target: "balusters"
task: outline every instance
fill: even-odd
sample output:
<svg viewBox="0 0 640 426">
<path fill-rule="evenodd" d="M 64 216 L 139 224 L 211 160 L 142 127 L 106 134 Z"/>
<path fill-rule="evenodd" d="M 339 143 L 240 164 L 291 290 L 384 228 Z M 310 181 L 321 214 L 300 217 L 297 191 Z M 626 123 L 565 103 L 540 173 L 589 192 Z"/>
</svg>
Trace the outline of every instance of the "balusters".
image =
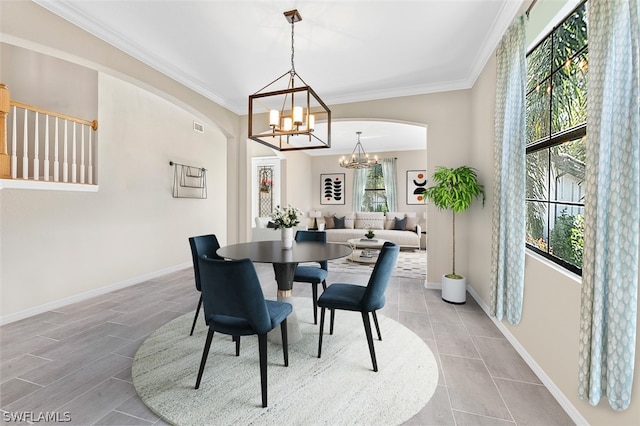
<svg viewBox="0 0 640 426">
<path fill-rule="evenodd" d="M 55 119 L 55 129 L 54 152 L 54 182 L 59 182 L 59 122 L 57 116 Z"/>
<path fill-rule="evenodd" d="M 68 182 L 68 126 L 68 122 L 66 119 L 64 122 L 64 126 L 63 149 L 63 182 Z"/>
<path fill-rule="evenodd" d="M 28 110 L 24 110 L 23 133 L 23 159 L 22 163 L 23 171 L 22 169 L 23 179 L 28 179 Z"/>
<path fill-rule="evenodd" d="M 81 125 L 81 154 L 80 175 L 80 183 L 84 184 L 85 182 L 85 127 L 87 126 Z"/>
<path fill-rule="evenodd" d="M 39 114 L 36 110 L 35 114 L 34 135 L 34 148 L 33 171 L 33 180 L 39 180 L 39 147 L 40 143 L 39 128 Z"/>
<path fill-rule="evenodd" d="M 73 122 L 73 133 L 72 144 L 73 148 L 72 153 L 72 182 L 75 183 L 77 182 L 77 172 L 76 151 L 76 122 Z"/>
<path fill-rule="evenodd" d="M 44 155 L 43 168 L 45 182 L 50 180 L 49 174 L 50 170 L 49 157 L 49 135 L 50 131 L 49 126 L 49 115 L 45 115 L 45 140 L 44 147 L 45 153 Z"/>
<path fill-rule="evenodd" d="M 91 127 L 89 130 L 89 139 L 88 143 L 89 147 L 89 164 L 88 168 L 89 180 L 88 184 L 93 184 L 93 164 L 92 157 L 93 159 L 92 150 L 92 136 Z"/>
<path fill-rule="evenodd" d="M 14 179 L 39 180 L 70 183 L 91 184 L 95 183 L 93 162 L 94 148 L 93 132 L 97 127 L 97 123 L 74 118 L 12 102 L 8 111 L 12 115 L 11 124 L 11 135 L 9 159 L 10 167 L 10 177 Z M 22 117 L 18 118 L 18 110 L 24 111 Z M 20 169 L 18 166 L 19 156 L 22 160 Z M 50 124 L 50 117 L 55 118 L 55 122 Z M 22 138 L 22 143 L 19 147 L 18 138 Z"/>
<path fill-rule="evenodd" d="M 13 131 L 12 132 L 12 141 L 11 162 L 11 177 L 16 180 L 17 176 L 17 118 L 17 110 L 15 105 L 13 108 L 12 127 Z"/>
</svg>

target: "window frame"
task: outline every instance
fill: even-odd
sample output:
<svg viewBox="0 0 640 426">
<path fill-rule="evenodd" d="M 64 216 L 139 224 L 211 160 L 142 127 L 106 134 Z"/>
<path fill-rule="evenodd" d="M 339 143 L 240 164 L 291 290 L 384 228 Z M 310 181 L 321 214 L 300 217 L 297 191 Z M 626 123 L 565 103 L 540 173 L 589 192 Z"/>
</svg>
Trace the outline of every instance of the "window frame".
<svg viewBox="0 0 640 426">
<path fill-rule="evenodd" d="M 374 206 L 380 206 L 383 208 L 380 210 L 364 210 L 362 211 L 379 212 L 388 212 L 388 206 L 386 200 L 386 187 L 384 183 L 384 172 L 382 166 L 382 164 L 378 163 L 369 168 L 366 169 L 366 174 L 365 185 L 364 190 L 365 194 L 370 193 L 374 193 L 378 194 L 382 193 L 382 197 L 379 196 L 375 198 L 378 200 L 383 197 L 385 203 L 376 202 L 371 204 Z M 375 179 L 370 179 L 374 182 L 380 182 L 380 186 L 369 187 L 368 185 L 370 181 L 369 175 L 373 170 Z M 363 205 L 360 207 L 363 209 L 367 207 L 364 203 L 366 196 L 363 200 Z M 376 173 L 377 170 L 380 173 Z"/>
<path fill-rule="evenodd" d="M 526 99 L 541 86 L 550 84 L 548 106 L 548 134 L 530 143 L 526 142 L 525 156 L 538 152 L 546 152 L 548 165 L 546 175 L 545 199 L 530 198 L 525 194 L 525 203 L 544 203 L 547 209 L 546 220 L 547 236 L 547 252 L 525 241 L 525 247 L 560 266 L 578 275 L 582 276 L 582 268 L 548 252 L 551 241 L 551 211 L 553 206 L 572 206 L 584 208 L 584 202 L 579 202 L 563 200 L 553 199 L 551 195 L 552 160 L 552 148 L 573 141 L 587 137 L 587 127 L 586 120 L 567 129 L 553 133 L 553 107 L 554 77 L 562 70 L 563 66 L 555 67 L 554 62 L 554 57 L 557 53 L 554 47 L 555 43 L 554 37 L 558 29 L 562 27 L 575 12 L 587 4 L 587 0 L 581 2 L 556 25 L 527 52 L 527 62 L 530 55 L 536 51 L 543 43 L 547 42 L 551 44 L 549 61 L 550 71 L 535 87 L 524 91 Z M 588 34 L 587 32 L 586 44 L 571 54 L 567 60 L 572 60 L 588 53 Z M 588 92 L 586 98 L 588 103 Z"/>
</svg>

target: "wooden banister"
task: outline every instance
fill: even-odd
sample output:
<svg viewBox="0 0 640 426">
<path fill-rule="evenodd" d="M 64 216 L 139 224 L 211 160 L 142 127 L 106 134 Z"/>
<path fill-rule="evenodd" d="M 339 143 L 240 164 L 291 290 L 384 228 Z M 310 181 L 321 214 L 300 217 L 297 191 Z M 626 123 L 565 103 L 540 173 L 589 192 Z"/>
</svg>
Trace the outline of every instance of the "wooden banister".
<svg viewBox="0 0 640 426">
<path fill-rule="evenodd" d="M 10 104 L 10 95 L 9 90 L 5 84 L 0 83 L 0 178 L 11 178 L 10 167 L 10 158 L 7 149 L 7 126 L 6 119 L 9 112 Z"/>
<path fill-rule="evenodd" d="M 16 101 L 10 101 L 10 105 L 13 106 L 31 111 L 32 112 L 37 112 L 44 115 L 48 115 L 52 117 L 57 117 L 68 121 L 90 126 L 95 132 L 98 128 L 98 124 L 97 120 L 90 121 L 59 113 L 51 111 Z"/>
</svg>

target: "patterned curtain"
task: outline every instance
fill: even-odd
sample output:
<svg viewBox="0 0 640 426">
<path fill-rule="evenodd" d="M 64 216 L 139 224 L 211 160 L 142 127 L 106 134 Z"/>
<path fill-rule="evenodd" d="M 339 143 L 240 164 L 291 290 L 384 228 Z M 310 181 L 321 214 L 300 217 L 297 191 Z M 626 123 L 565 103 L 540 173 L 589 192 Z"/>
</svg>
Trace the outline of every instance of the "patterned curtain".
<svg viewBox="0 0 640 426">
<path fill-rule="evenodd" d="M 396 158 L 386 158 L 381 160 L 381 164 L 382 168 L 387 202 L 388 211 L 394 212 L 397 211 L 397 183 L 396 162 Z"/>
<path fill-rule="evenodd" d="M 521 319 L 524 279 L 525 207 L 526 158 L 525 147 L 525 104 L 526 60 L 524 19 L 521 15 L 506 32 L 497 49 L 497 76 L 494 155 L 494 173 L 493 192 L 495 197 L 493 207 L 491 279 L 491 315 L 502 321 L 505 313 L 510 324 L 518 324 Z"/>
<path fill-rule="evenodd" d="M 639 45 L 639 0 L 618 0 L 614 1 L 590 0 L 588 4 L 589 12 L 589 54 L 586 182 L 584 252 L 581 306 L 579 368 L 579 396 L 595 406 L 605 396 L 614 410 L 626 410 L 630 404 L 634 369 L 638 294 L 638 280 L 640 204 L 640 178 Z"/>
<path fill-rule="evenodd" d="M 367 173 L 367 169 L 354 169 L 353 190 L 353 211 L 362 211 L 365 189 Z"/>
</svg>

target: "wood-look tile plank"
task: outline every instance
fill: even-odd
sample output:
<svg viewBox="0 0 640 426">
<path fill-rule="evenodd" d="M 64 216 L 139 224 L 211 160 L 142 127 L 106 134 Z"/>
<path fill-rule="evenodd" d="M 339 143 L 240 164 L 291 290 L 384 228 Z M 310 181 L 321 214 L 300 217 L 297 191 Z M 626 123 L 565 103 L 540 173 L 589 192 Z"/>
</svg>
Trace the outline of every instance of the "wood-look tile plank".
<svg viewBox="0 0 640 426">
<path fill-rule="evenodd" d="M 440 354 L 444 374 L 446 378 L 452 409 L 506 420 L 513 420 L 482 360 Z"/>
<path fill-rule="evenodd" d="M 12 343 L 0 346 L 0 360 L 9 360 L 30 353 L 36 354 L 45 350 L 49 347 L 58 343 L 58 341 L 56 340 L 36 335 L 27 339 Z"/>
<path fill-rule="evenodd" d="M 542 385 L 533 384 L 501 379 L 496 379 L 495 381 L 516 423 L 524 425 L 526 424 L 551 426 L 562 425 L 574 425 L 574 423 L 547 389 Z"/>
<path fill-rule="evenodd" d="M 458 313 L 464 325 L 472 336 L 492 337 L 499 338 L 504 338 L 504 336 L 488 316 L 482 312 L 468 311 L 459 310 Z"/>
<path fill-rule="evenodd" d="M 3 383 L 30 371 L 41 367 L 52 362 L 51 360 L 27 354 L 2 362 L 0 365 L 0 381 Z"/>
<path fill-rule="evenodd" d="M 85 316 L 85 317 L 76 321 L 61 326 L 49 331 L 42 333 L 43 336 L 58 340 L 62 340 L 82 333 L 94 327 L 101 325 L 105 322 L 122 315 L 119 313 L 107 309 L 94 311 L 93 314 Z M 113 304 L 109 304 L 109 306 L 113 306 Z"/>
<path fill-rule="evenodd" d="M 489 338 L 476 336 L 472 338 L 491 375 L 496 378 L 503 378 L 537 384 L 542 384 L 538 377 L 506 339 Z"/>
<path fill-rule="evenodd" d="M 94 423 L 92 424 L 95 426 L 131 426 L 148 425 L 152 425 L 153 423 L 116 411 L 112 411 Z"/>
<path fill-rule="evenodd" d="M 401 311 L 399 313 L 399 322 L 412 331 L 424 340 L 434 340 L 434 335 L 429 318 L 428 313 L 421 313 Z"/>
<path fill-rule="evenodd" d="M 65 376 L 72 373 L 85 366 L 92 363 L 95 359 L 96 355 L 103 356 L 111 351 L 112 349 L 122 347 L 131 341 L 111 336 L 105 336 L 100 339 L 92 341 L 90 345 L 81 346 L 79 345 L 72 351 L 46 364 L 23 373 L 19 375 L 20 378 L 43 386 L 48 385 Z"/>
<path fill-rule="evenodd" d="M 422 293 L 417 294 L 415 293 L 406 293 L 400 292 L 398 296 L 398 304 L 401 311 L 413 312 L 422 313 L 427 313 L 427 306 Z"/>
<path fill-rule="evenodd" d="M 442 386 L 438 386 L 435 391 L 432 397 L 422 410 L 404 424 L 412 426 L 441 426 L 456 425 L 449 404 L 449 398 L 446 387 Z"/>
<path fill-rule="evenodd" d="M 87 347 L 91 347 L 106 336 L 115 336 L 127 339 L 127 335 L 130 331 L 130 327 L 117 324 L 113 324 L 107 322 L 70 337 L 51 344 L 44 348 L 32 351 L 31 354 L 54 360 L 59 358 L 68 356 L 81 348 Z"/>
<path fill-rule="evenodd" d="M 468 413 L 456 410 L 453 410 L 453 414 L 455 419 L 456 426 L 516 426 L 516 422 L 500 419 Z"/>
<path fill-rule="evenodd" d="M 136 394 L 116 408 L 117 411 L 127 414 L 134 417 L 140 418 L 146 421 L 153 422 L 157 421 L 160 418 L 148 408 L 140 399 Z"/>
<path fill-rule="evenodd" d="M 136 340 L 149 334 L 168 322 L 183 314 L 179 312 L 167 311 L 163 311 L 161 312 L 149 317 L 135 325 L 135 327 L 126 327 L 119 325 L 121 329 L 113 333 L 112 335 L 119 337 L 127 338 L 132 340 Z"/>
<path fill-rule="evenodd" d="M 4 408 L 10 404 L 34 392 L 41 388 L 39 385 L 15 378 L 0 384 L 0 406 Z"/>
<path fill-rule="evenodd" d="M 81 395 L 130 365 L 131 359 L 113 354 L 108 354 L 103 357 L 58 380 L 51 385 L 41 388 L 18 400 L 5 408 L 10 411 L 18 411 L 41 412 L 53 411 Z"/>
<path fill-rule="evenodd" d="M 441 301 L 436 303 L 432 303 L 428 305 L 428 311 L 430 318 L 431 322 L 442 322 L 459 323 L 463 323 L 457 311 L 454 306 L 446 303 L 446 302 Z"/>
<path fill-rule="evenodd" d="M 86 425 L 90 425 L 104 417 L 136 393 L 133 384 L 111 378 L 100 383 L 96 386 L 67 403 L 62 406 L 57 410 L 70 413 L 73 424 Z"/>
</svg>

